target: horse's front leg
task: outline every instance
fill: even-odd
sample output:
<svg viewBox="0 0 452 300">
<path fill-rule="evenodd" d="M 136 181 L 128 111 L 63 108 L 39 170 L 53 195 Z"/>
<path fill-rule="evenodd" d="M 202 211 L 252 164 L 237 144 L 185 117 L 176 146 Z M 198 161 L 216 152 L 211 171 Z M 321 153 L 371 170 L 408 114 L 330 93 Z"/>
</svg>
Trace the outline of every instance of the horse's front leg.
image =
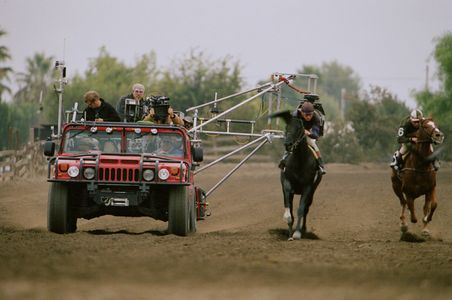
<svg viewBox="0 0 452 300">
<path fill-rule="evenodd" d="M 286 222 L 288 225 L 288 232 L 289 240 L 292 239 L 293 223 L 294 223 L 293 212 L 293 199 L 294 195 L 291 191 L 291 187 L 287 180 L 283 180 L 282 183 L 283 194 L 285 211 L 284 212 L 283 218 Z"/>
<path fill-rule="evenodd" d="M 436 191 L 434 189 L 433 191 L 425 195 L 425 201 L 423 209 L 424 214 L 423 223 L 423 229 L 422 231 L 424 235 L 428 235 L 430 234 L 428 229 L 427 228 L 428 223 L 431 222 L 433 214 L 437 207 L 436 195 Z"/>
<path fill-rule="evenodd" d="M 406 207 L 406 203 L 405 203 L 403 204 L 402 205 L 402 209 L 400 217 L 401 222 L 400 223 L 400 227 L 402 232 L 407 232 L 408 230 L 408 225 L 406 221 L 405 213 Z"/>
<path fill-rule="evenodd" d="M 407 202 L 404 195 L 402 191 L 402 183 L 400 179 L 394 170 L 393 169 L 391 179 L 392 183 L 392 187 L 394 192 L 398 198 L 400 202 L 401 207 L 400 224 L 401 231 L 404 232 L 408 231 L 408 226 L 406 222 L 405 213 Z"/>
<path fill-rule="evenodd" d="M 311 189 L 311 187 L 307 187 L 303 192 L 300 198 L 300 203 L 297 211 L 297 215 L 298 217 L 296 227 L 293 236 L 294 239 L 301 239 L 303 233 L 304 234 L 306 230 L 306 222 L 305 218 L 308 210 L 309 204 L 308 202 Z M 303 219 L 303 227 L 301 227 L 301 222 Z"/>
<path fill-rule="evenodd" d="M 289 240 L 292 240 L 293 228 L 294 219 L 293 214 L 293 205 L 292 203 L 294 195 L 292 194 L 288 196 L 291 199 L 289 207 L 285 207 L 285 211 L 283 217 L 286 222 L 287 222 L 288 226 L 288 232 Z"/>
<path fill-rule="evenodd" d="M 408 208 L 410 212 L 410 221 L 413 223 L 417 223 L 417 218 L 415 213 L 414 202 L 414 197 L 410 196 L 409 195 L 406 199 Z"/>
<path fill-rule="evenodd" d="M 313 201 L 314 191 L 313 191 L 307 199 L 307 202 L 303 213 L 303 217 L 301 230 L 301 234 L 302 238 L 306 233 L 307 229 L 307 216 L 309 212 L 310 207 Z"/>
</svg>

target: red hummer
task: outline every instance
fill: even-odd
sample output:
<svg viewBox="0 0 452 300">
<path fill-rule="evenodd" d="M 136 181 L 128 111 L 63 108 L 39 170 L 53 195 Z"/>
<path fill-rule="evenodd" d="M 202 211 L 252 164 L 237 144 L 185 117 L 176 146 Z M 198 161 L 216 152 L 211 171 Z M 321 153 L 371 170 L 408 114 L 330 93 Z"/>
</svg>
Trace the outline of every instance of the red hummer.
<svg viewBox="0 0 452 300">
<path fill-rule="evenodd" d="M 193 146 L 185 128 L 172 125 L 160 125 L 139 123 L 75 122 L 65 124 L 59 144 L 59 149 L 55 156 L 55 142 L 49 141 L 45 143 L 44 154 L 49 157 L 48 180 L 51 184 L 48 201 L 48 230 L 57 233 L 75 233 L 78 218 L 90 219 L 104 215 L 125 216 L 148 216 L 158 220 L 168 221 L 168 233 L 185 236 L 196 231 L 196 221 L 206 216 L 206 203 L 202 190 L 194 185 L 194 168 L 203 159 L 202 148 Z"/>
</svg>

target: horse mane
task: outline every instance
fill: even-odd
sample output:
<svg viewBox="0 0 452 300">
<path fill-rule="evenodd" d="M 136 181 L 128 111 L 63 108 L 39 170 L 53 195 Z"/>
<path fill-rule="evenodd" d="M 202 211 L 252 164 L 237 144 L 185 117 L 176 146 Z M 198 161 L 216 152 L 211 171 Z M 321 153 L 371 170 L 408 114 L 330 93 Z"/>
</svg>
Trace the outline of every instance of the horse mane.
<svg viewBox="0 0 452 300">
<path fill-rule="evenodd" d="M 286 143 L 293 145 L 300 142 L 304 135 L 304 130 L 303 121 L 298 118 L 293 116 L 293 113 L 288 110 L 284 110 L 286 111 L 281 111 L 273 113 L 274 114 L 269 115 L 269 118 L 282 118 L 286 125 L 285 134 L 286 132 Z"/>
<path fill-rule="evenodd" d="M 289 110 L 285 110 L 283 111 L 279 111 L 269 115 L 268 117 L 269 119 L 276 118 L 282 118 L 286 124 L 289 124 L 292 118 L 292 114 Z"/>
</svg>

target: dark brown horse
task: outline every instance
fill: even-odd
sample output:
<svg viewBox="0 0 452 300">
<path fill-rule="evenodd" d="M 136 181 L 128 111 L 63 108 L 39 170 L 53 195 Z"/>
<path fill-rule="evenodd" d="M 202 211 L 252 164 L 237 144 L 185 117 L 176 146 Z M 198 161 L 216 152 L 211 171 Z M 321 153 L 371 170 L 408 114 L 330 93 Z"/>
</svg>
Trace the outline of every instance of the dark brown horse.
<svg viewBox="0 0 452 300">
<path fill-rule="evenodd" d="M 435 189 L 436 185 L 436 171 L 431 164 L 437 155 L 433 151 L 432 144 L 441 144 L 444 139 L 444 135 L 437 127 L 432 119 L 422 119 L 418 130 L 416 133 L 417 142 L 413 143 L 400 172 L 393 170 L 391 177 L 393 190 L 399 199 L 402 207 L 401 217 L 400 215 L 401 225 L 400 223 L 402 234 L 409 230 L 405 217 L 405 211 L 407 206 L 409 210 L 411 223 L 416 223 L 417 219 L 414 206 L 414 200 L 420 196 L 425 195 L 425 200 L 423 208 L 424 215 L 423 219 L 423 234 L 428 236 L 429 232 L 427 228 L 428 223 L 432 220 L 432 217 L 437 206 L 437 202 Z"/>
</svg>

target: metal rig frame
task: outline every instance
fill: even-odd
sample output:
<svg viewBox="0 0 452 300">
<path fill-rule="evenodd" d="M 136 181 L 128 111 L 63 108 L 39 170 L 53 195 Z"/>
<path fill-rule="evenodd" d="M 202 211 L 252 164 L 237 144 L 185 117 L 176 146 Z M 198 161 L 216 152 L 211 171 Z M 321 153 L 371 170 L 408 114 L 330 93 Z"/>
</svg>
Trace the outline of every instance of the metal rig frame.
<svg viewBox="0 0 452 300">
<path fill-rule="evenodd" d="M 300 93 L 306 94 L 315 93 L 317 85 L 318 76 L 314 74 L 299 74 L 275 73 L 271 75 L 272 81 L 263 84 L 257 87 L 217 99 L 217 93 L 215 93 L 215 100 L 196 106 L 188 108 L 186 112 L 193 112 L 193 127 L 188 131 L 193 135 L 192 143 L 195 147 L 199 146 L 202 142 L 200 138 L 200 134 L 209 134 L 235 136 L 243 136 L 255 139 L 244 145 L 224 155 L 193 172 L 197 174 L 220 162 L 234 154 L 257 144 L 253 150 L 247 155 L 228 173 L 221 179 L 209 190 L 205 194 L 206 198 L 236 171 L 263 146 L 267 143 L 271 143 L 275 139 L 281 139 L 285 137 L 284 131 L 267 129 L 258 134 L 254 132 L 255 121 L 247 120 L 219 119 L 220 118 L 266 93 L 270 94 L 268 106 L 269 108 L 268 115 L 272 114 L 273 100 L 273 94 L 277 94 L 276 105 L 276 111 L 280 110 L 281 100 L 281 86 L 285 84 Z M 244 100 L 223 112 L 216 115 L 210 119 L 199 117 L 197 109 L 212 105 L 215 111 L 218 103 L 230 99 L 255 91 L 259 92 L 258 93 Z M 251 124 L 251 128 L 249 133 L 237 132 L 233 132 L 229 129 L 231 123 Z M 226 131 L 214 131 L 204 130 L 203 127 L 215 121 L 226 123 Z M 304 77 L 308 79 L 307 91 L 301 90 L 291 84 L 296 77 Z M 272 124 L 269 118 L 268 127 Z M 277 118 L 276 125 L 280 121 Z"/>
</svg>

